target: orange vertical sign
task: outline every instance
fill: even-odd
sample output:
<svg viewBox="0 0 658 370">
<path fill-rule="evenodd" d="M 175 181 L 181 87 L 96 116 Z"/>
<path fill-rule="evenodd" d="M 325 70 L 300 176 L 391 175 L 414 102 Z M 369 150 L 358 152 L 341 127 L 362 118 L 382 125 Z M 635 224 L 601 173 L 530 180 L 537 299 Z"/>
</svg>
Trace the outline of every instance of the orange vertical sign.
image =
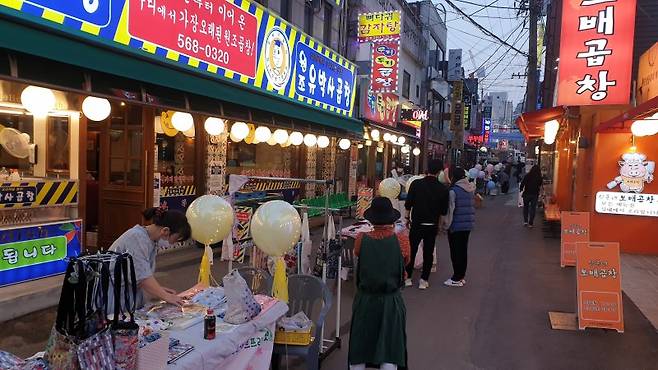
<svg viewBox="0 0 658 370">
<path fill-rule="evenodd" d="M 576 244 L 577 264 L 577 292 L 579 329 L 583 330 L 587 327 L 594 328 L 614 329 L 620 332 L 624 332 L 622 297 L 621 288 L 620 252 L 619 243 L 580 242 Z"/>
<path fill-rule="evenodd" d="M 630 97 L 631 75 L 633 64 L 633 47 L 636 7 L 636 0 L 563 0 L 558 79 L 558 105 L 581 105 L 628 104 Z"/>
<path fill-rule="evenodd" d="M 561 214 L 561 246 L 560 263 L 561 267 L 576 265 L 576 247 L 575 243 L 580 242 L 586 242 L 590 240 L 590 212 L 569 212 L 563 211 Z"/>
</svg>

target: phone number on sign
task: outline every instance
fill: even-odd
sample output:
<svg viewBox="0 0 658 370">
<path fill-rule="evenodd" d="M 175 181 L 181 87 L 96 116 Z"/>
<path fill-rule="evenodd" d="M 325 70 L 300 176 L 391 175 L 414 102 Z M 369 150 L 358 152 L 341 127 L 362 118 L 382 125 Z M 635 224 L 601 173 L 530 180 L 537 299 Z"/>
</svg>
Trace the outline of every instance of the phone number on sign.
<svg viewBox="0 0 658 370">
<path fill-rule="evenodd" d="M 178 34 L 177 41 L 177 45 L 181 48 L 196 53 L 203 52 L 207 58 L 212 59 L 221 63 L 229 64 L 230 58 L 229 53 L 219 48 L 212 46 L 208 44 L 205 45 L 196 39 L 182 34 Z"/>
</svg>

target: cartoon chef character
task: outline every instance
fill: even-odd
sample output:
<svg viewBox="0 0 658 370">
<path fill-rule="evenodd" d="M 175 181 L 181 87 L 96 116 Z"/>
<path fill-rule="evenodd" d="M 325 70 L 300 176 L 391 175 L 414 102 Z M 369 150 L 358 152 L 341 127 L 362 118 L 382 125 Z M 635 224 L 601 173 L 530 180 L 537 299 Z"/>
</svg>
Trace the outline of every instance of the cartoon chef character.
<svg viewBox="0 0 658 370">
<path fill-rule="evenodd" d="M 646 161 L 646 155 L 638 153 L 627 153 L 622 156 L 622 160 L 618 162 L 620 167 L 619 174 L 615 179 L 607 184 L 608 189 L 612 189 L 618 186 L 624 192 L 632 192 L 639 193 L 643 191 L 645 182 L 650 184 L 654 178 L 653 174 L 655 169 L 655 162 L 651 161 Z"/>
</svg>

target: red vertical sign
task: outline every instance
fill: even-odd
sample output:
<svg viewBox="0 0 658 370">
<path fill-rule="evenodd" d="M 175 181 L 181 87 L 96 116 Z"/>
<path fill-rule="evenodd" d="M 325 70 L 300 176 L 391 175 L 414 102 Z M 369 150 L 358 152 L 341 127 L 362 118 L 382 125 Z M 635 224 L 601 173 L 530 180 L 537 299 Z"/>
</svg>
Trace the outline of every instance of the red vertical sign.
<svg viewBox="0 0 658 370">
<path fill-rule="evenodd" d="M 563 0 L 559 66 L 558 105 L 583 105 L 628 104 L 630 96 L 631 75 L 633 60 L 633 46 L 636 8 L 636 0 Z"/>
<path fill-rule="evenodd" d="M 382 92 L 397 92 L 399 79 L 399 39 L 391 39 L 389 40 L 380 40 L 373 42 L 372 49 L 371 82 L 372 89 L 375 93 Z"/>
</svg>

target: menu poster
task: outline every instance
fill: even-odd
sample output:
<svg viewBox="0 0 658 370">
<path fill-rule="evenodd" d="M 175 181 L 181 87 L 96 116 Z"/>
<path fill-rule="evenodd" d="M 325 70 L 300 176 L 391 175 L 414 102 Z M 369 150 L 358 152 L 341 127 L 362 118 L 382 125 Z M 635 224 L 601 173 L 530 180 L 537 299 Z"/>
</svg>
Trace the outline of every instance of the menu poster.
<svg viewBox="0 0 658 370">
<path fill-rule="evenodd" d="M 585 242 L 589 241 L 590 233 L 590 212 L 573 212 L 563 211 L 561 214 L 561 244 L 560 263 L 561 267 L 576 265 L 576 248 L 575 243 L 580 242 Z"/>
<path fill-rule="evenodd" d="M 622 293 L 621 295 L 621 285 L 620 252 L 619 243 L 613 242 L 576 242 L 577 293 L 579 329 L 583 330 L 588 327 L 593 328 L 613 329 L 619 332 L 624 332 Z"/>
</svg>

